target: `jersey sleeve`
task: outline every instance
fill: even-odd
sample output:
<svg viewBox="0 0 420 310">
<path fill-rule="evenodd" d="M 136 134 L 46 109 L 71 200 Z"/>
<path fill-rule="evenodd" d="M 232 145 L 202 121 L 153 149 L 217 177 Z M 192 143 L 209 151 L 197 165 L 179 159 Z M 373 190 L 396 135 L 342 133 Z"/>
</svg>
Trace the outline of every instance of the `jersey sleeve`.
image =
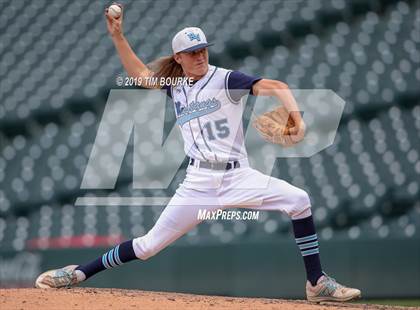
<svg viewBox="0 0 420 310">
<path fill-rule="evenodd" d="M 229 95 L 234 102 L 238 102 L 243 96 L 249 94 L 253 95 L 252 90 L 252 86 L 263 78 L 259 77 L 256 77 L 245 74 L 239 71 L 233 71 L 228 74 L 227 83 L 226 87 Z"/>
<path fill-rule="evenodd" d="M 167 96 L 171 98 L 172 100 L 171 87 L 170 85 L 166 85 L 166 84 L 160 89 L 165 90 L 166 90 Z"/>
</svg>

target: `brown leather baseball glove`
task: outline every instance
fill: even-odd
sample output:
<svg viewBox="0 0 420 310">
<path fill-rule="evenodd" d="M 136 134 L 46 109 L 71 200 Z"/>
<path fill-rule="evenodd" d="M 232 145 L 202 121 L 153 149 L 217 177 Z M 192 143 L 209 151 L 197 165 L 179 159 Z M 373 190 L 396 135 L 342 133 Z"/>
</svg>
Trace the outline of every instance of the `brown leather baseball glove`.
<svg viewBox="0 0 420 310">
<path fill-rule="evenodd" d="M 303 139 L 305 130 L 305 126 L 303 122 L 300 124 L 295 124 L 295 123 L 286 108 L 281 106 L 274 110 L 265 113 L 255 119 L 252 124 L 263 138 L 267 141 L 272 143 L 279 144 L 286 147 L 292 146 L 298 143 Z"/>
</svg>

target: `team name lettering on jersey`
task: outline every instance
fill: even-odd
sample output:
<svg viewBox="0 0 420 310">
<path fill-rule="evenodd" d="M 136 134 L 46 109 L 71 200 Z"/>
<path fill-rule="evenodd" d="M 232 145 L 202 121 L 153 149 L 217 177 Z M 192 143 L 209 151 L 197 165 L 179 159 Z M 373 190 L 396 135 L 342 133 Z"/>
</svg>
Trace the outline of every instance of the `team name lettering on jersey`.
<svg viewBox="0 0 420 310">
<path fill-rule="evenodd" d="M 213 98 L 201 101 L 193 101 L 187 106 L 181 107 L 180 102 L 175 102 L 175 106 L 177 110 L 177 114 L 178 118 L 176 123 L 181 126 L 192 119 L 211 113 L 218 110 L 221 106 L 221 102 L 214 97 Z"/>
</svg>

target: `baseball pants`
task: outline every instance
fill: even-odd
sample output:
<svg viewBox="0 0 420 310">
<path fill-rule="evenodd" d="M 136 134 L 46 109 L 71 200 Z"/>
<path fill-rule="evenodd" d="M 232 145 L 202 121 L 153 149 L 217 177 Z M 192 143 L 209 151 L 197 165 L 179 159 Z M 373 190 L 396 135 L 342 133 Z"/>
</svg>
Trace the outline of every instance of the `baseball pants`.
<svg viewBox="0 0 420 310">
<path fill-rule="evenodd" d="M 162 212 L 154 226 L 143 236 L 133 239 L 133 246 L 136 256 L 140 259 L 145 260 L 153 256 L 192 229 L 202 221 L 198 215 L 200 210 L 212 211 L 231 208 L 244 208 L 265 211 L 279 211 L 284 213 L 294 220 L 311 216 L 311 204 L 308 194 L 303 190 L 298 188 L 283 180 L 266 175 L 250 167 L 247 158 L 239 161 L 241 167 L 225 171 L 200 168 L 189 164 L 185 179 L 179 186 L 175 194 Z"/>
</svg>

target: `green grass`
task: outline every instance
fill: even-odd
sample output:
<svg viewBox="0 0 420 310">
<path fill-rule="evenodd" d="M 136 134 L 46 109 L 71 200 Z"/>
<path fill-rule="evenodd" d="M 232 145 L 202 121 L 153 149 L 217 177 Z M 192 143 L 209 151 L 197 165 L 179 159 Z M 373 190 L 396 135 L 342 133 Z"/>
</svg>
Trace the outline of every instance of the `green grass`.
<svg viewBox="0 0 420 310">
<path fill-rule="evenodd" d="M 420 299 L 373 299 L 367 300 L 360 300 L 356 302 L 358 303 L 367 304 L 371 304 L 390 305 L 395 306 L 420 307 Z"/>
</svg>

